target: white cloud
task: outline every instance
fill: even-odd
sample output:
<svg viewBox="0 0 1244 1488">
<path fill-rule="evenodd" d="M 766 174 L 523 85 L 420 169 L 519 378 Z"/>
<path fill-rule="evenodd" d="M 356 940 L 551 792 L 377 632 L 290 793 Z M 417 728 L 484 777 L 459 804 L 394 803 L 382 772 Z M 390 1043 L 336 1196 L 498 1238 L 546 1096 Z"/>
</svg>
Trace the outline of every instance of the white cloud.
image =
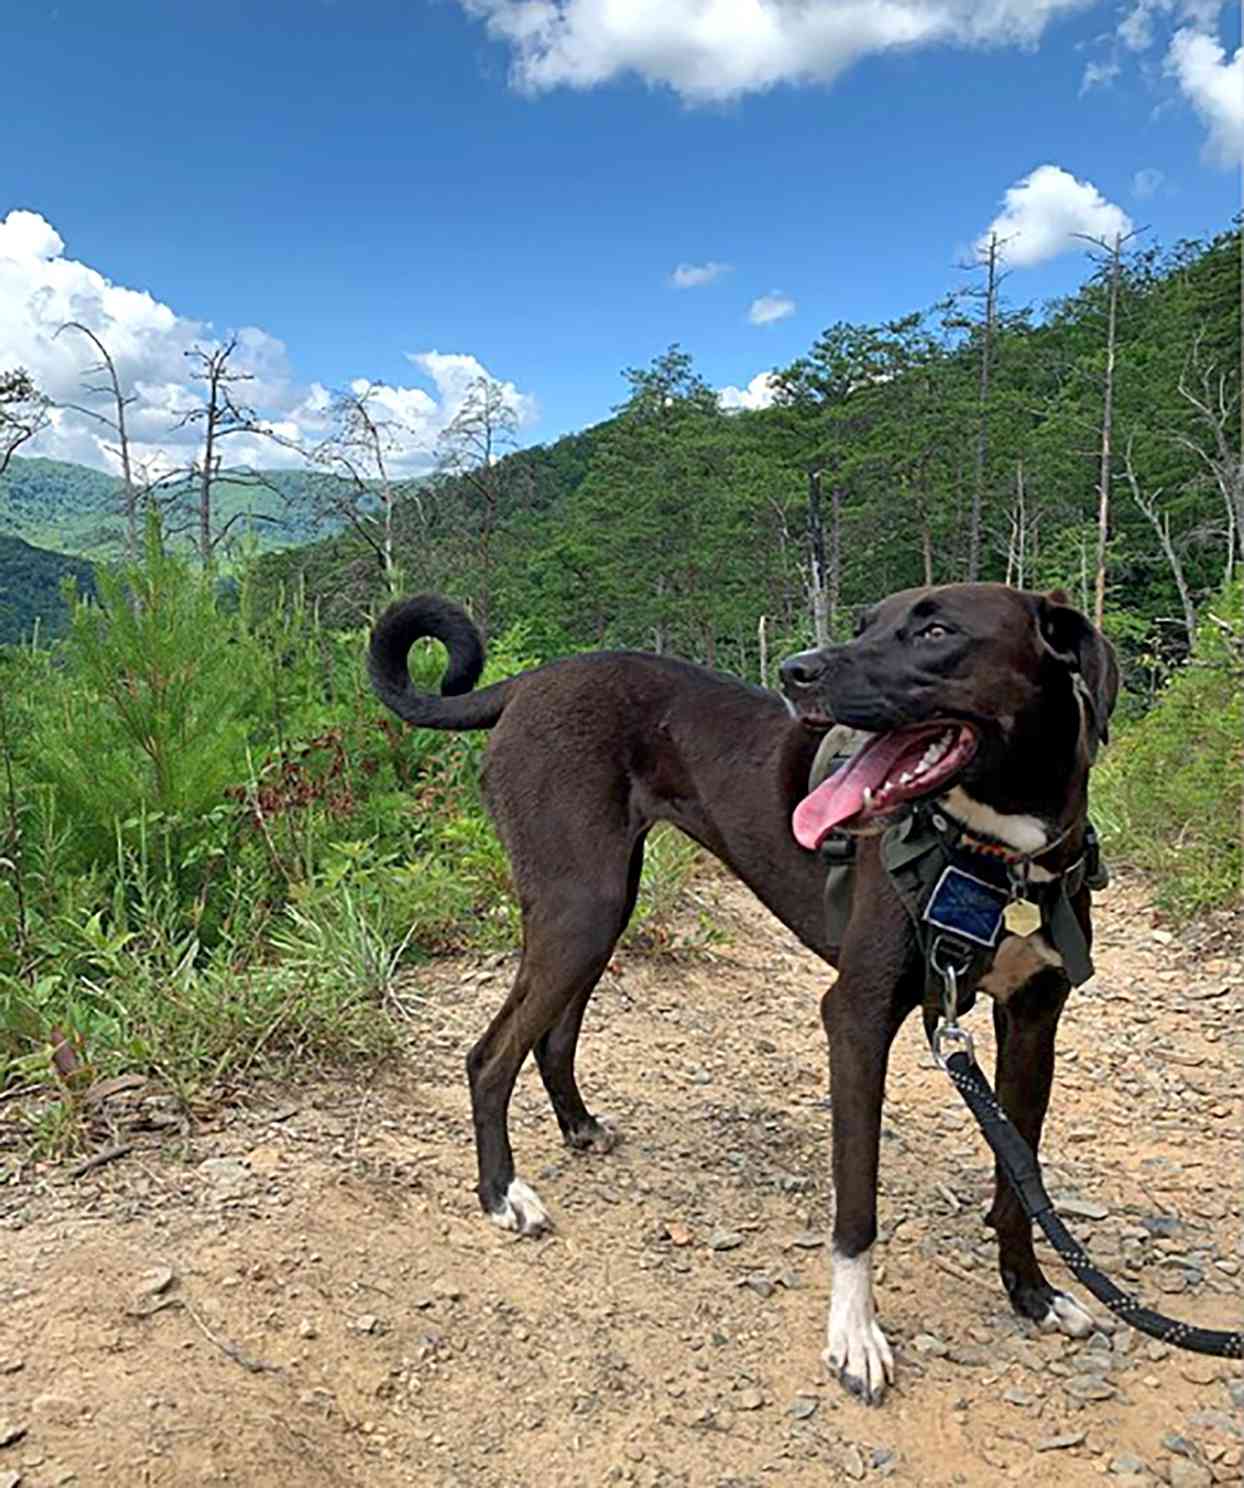
<svg viewBox="0 0 1244 1488">
<path fill-rule="evenodd" d="M 1086 65 L 1081 81 L 1080 92 L 1081 96 L 1099 86 L 1106 87 L 1113 83 L 1120 73 L 1120 65 L 1115 61 L 1111 60 L 1104 62 L 1090 62 Z"/>
<path fill-rule="evenodd" d="M 109 401 L 83 387 L 83 373 L 99 360 L 93 344 L 78 332 L 59 329 L 70 319 L 86 325 L 100 338 L 113 358 L 123 390 L 135 396 L 126 416 L 134 456 L 155 474 L 185 466 L 198 449 L 200 430 L 172 428 L 179 415 L 199 402 L 202 392 L 193 380 L 194 364 L 185 354 L 197 345 L 211 350 L 222 343 L 210 323 L 185 317 L 144 291 L 117 285 L 92 266 L 65 256 L 65 243 L 50 222 L 35 212 L 14 209 L 0 223 L 0 368 L 23 365 L 46 394 L 59 404 L 75 404 L 109 414 Z M 232 365 L 253 375 L 253 380 L 237 385 L 234 393 L 286 441 L 307 448 L 328 432 L 333 397 L 321 383 L 299 384 L 292 375 L 284 343 L 257 327 L 242 327 Z M 471 382 L 488 371 L 475 357 L 429 351 L 410 358 L 435 389 L 387 387 L 378 392 L 391 416 L 407 426 L 408 468 L 425 468 L 433 460 L 436 435 L 453 419 Z M 119 467 L 107 429 L 90 417 L 63 407 L 55 409 L 50 429 L 22 451 L 112 469 Z M 299 462 L 295 453 L 260 437 L 232 436 L 226 456 L 230 464 L 291 465 Z M 538 416 L 534 399 L 505 382 L 505 393 L 522 425 Z"/>
<path fill-rule="evenodd" d="M 754 300 L 749 308 L 748 317 L 751 324 L 759 326 L 772 323 L 787 318 L 796 312 L 796 301 L 776 290 Z"/>
<path fill-rule="evenodd" d="M 976 241 L 976 254 L 984 254 L 991 235 L 996 233 L 1001 245 L 1001 255 L 1010 266 L 1029 267 L 1070 250 L 1082 251 L 1085 245 L 1074 234 L 1081 234 L 1111 242 L 1116 234 L 1124 237 L 1133 229 L 1131 219 L 1117 206 L 1107 201 L 1096 187 L 1051 164 L 1042 165 L 1006 191 L 1003 210 Z"/>
<path fill-rule="evenodd" d="M 701 264 L 679 263 L 670 276 L 671 287 L 681 289 L 695 288 L 708 284 L 729 273 L 732 265 L 711 260 Z"/>
<path fill-rule="evenodd" d="M 1151 167 L 1146 167 L 1135 172 L 1132 185 L 1133 193 L 1138 199 L 1146 199 L 1155 195 L 1165 181 L 1164 172 L 1159 169 Z"/>
<path fill-rule="evenodd" d="M 893 49 L 940 44 L 992 46 L 1033 44 L 1055 16 L 1086 7 L 1090 0 L 832 0 L 458 0 L 467 13 L 483 20 L 490 35 L 512 49 L 512 81 L 521 89 L 537 93 L 561 86 L 587 89 L 628 74 L 671 89 L 690 101 L 705 102 L 734 98 L 781 84 L 828 83 L 861 57 Z"/>
<path fill-rule="evenodd" d="M 1159 21 L 1165 29 L 1175 27 L 1165 44 L 1164 71 L 1174 78 L 1183 96 L 1209 127 L 1206 154 L 1224 165 L 1236 165 L 1244 156 L 1244 47 L 1229 57 L 1217 33 L 1224 7 L 1223 0 L 1133 0 L 1116 30 L 1123 48 L 1140 55 L 1155 47 Z"/>
<path fill-rule="evenodd" d="M 1206 150 L 1224 164 L 1239 162 L 1244 156 L 1244 47 L 1238 49 L 1230 61 L 1216 37 L 1185 27 L 1175 33 L 1167 54 L 1166 67 L 1176 78 L 1182 91 L 1210 129 Z"/>
<path fill-rule="evenodd" d="M 1160 17 L 1174 17 L 1178 23 L 1202 31 L 1211 31 L 1216 28 L 1224 0 L 1132 0 L 1132 4 L 1117 27 L 1117 35 L 1126 47 L 1133 52 L 1144 52 L 1154 44 L 1155 20 Z"/>
<path fill-rule="evenodd" d="M 776 384 L 773 375 L 767 371 L 755 375 L 743 389 L 730 385 L 718 390 L 718 402 L 722 409 L 729 411 L 764 409 L 772 405 L 775 400 Z"/>
<path fill-rule="evenodd" d="M 435 430 L 437 434 L 451 421 L 460 408 L 472 386 L 479 378 L 491 376 L 487 368 L 471 354 L 444 354 L 433 350 L 422 353 L 408 354 L 408 359 L 422 370 L 436 386 L 439 400 L 436 404 Z M 539 405 L 533 396 L 520 392 L 512 382 L 493 379 L 499 382 L 503 400 L 513 412 L 520 428 L 535 422 L 539 416 Z"/>
</svg>

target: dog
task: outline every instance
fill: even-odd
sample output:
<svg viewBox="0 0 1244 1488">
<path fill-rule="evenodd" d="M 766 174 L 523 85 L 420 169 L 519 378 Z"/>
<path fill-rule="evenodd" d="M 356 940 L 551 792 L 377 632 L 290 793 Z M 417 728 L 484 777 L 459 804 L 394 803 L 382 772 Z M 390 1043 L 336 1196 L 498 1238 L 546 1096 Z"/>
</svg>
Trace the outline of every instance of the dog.
<svg viewBox="0 0 1244 1488">
<path fill-rule="evenodd" d="M 839 971 L 820 1008 L 829 1046 L 834 1210 L 826 1365 L 849 1391 L 876 1405 L 895 1376 L 891 1349 L 878 1322 L 872 1281 L 881 1116 L 889 1046 L 903 1021 L 923 1000 L 927 973 L 907 911 L 883 865 L 880 845 L 886 826 L 923 801 L 986 847 L 1023 859 L 1033 881 L 1053 880 L 1085 851 L 1087 777 L 1118 695 L 1118 672 L 1109 643 L 1060 591 L 1047 596 L 998 584 L 959 584 L 902 591 L 865 613 L 853 641 L 795 655 L 781 664 L 782 695 L 680 660 L 624 650 L 569 656 L 474 692 L 484 662 L 480 638 L 468 615 L 445 599 L 427 595 L 392 604 L 373 628 L 368 657 L 373 688 L 390 710 L 415 727 L 492 731 L 482 781 L 485 800 L 509 858 L 524 925 L 522 953 L 512 990 L 466 1059 L 482 1209 L 500 1227 L 535 1236 L 550 1224 L 543 1202 L 516 1172 L 506 1118 L 515 1078 L 532 1051 L 565 1142 L 573 1149 L 608 1152 L 617 1134 L 588 1110 L 575 1078 L 575 1057 L 584 1010 L 636 903 L 646 834 L 657 821 L 670 822 L 723 861 L 800 940 Z M 1058 952 L 1043 935 L 1006 936 L 980 986 L 994 997 L 997 1097 L 1035 1152 L 1051 1092 L 1056 1026 L 1071 984 Z M 999 1173 L 988 1221 L 997 1232 L 1000 1278 L 1017 1313 L 1075 1337 L 1091 1331 L 1091 1315 L 1046 1280 L 1034 1253 L 1030 1223 Z M 857 857 L 850 915 L 844 934 L 833 935 L 824 908 L 826 837 L 856 833 Z M 449 655 L 439 699 L 413 688 L 405 659 L 422 636 L 441 640 Z M 849 762 L 810 792 L 809 773 L 831 726 L 857 730 L 863 742 Z M 1087 942 L 1091 934 L 1088 889 L 1080 886 L 1071 905 Z"/>
</svg>

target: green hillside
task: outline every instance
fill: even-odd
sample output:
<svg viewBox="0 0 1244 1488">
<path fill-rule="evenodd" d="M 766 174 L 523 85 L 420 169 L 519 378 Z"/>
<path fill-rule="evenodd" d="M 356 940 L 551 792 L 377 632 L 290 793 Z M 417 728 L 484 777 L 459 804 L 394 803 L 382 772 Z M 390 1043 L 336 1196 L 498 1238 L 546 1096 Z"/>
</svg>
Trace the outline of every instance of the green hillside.
<svg viewBox="0 0 1244 1488">
<path fill-rule="evenodd" d="M 82 592 L 93 595 L 95 587 L 94 570 L 88 562 L 34 546 L 16 537 L 0 534 L 0 644 L 12 644 L 35 637 L 48 638 L 62 633 L 68 624 L 69 610 L 62 593 L 62 583 L 67 578 L 73 578 Z"/>
<path fill-rule="evenodd" d="M 96 469 L 65 461 L 16 457 L 0 480 L 0 531 L 48 548 L 95 559 L 113 559 L 123 555 L 124 535 L 120 479 Z M 231 541 L 246 539 L 265 552 L 303 543 L 336 529 L 338 522 L 318 520 L 313 485 L 332 480 L 321 474 L 302 471 L 270 471 L 247 477 L 220 476 L 213 486 L 213 525 L 218 531 L 228 523 Z M 172 513 L 167 524 L 173 548 L 189 544 L 180 531 L 189 521 L 187 510 L 194 496 L 188 487 L 162 489 L 158 499 Z"/>
</svg>

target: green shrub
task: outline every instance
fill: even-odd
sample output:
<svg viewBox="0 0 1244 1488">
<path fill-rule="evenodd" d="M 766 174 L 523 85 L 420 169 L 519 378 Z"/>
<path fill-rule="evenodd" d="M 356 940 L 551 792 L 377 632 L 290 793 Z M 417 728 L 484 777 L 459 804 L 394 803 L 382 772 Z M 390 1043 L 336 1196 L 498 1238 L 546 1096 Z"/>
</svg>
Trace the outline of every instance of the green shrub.
<svg viewBox="0 0 1244 1488">
<path fill-rule="evenodd" d="M 99 597 L 76 601 L 67 635 L 52 652 L 0 651 L 0 1085 L 42 1088 L 47 1140 L 63 1147 L 79 1138 L 78 1099 L 94 1080 L 133 1070 L 148 1072 L 182 1093 L 260 1067 L 270 1070 L 376 1054 L 394 1040 L 395 982 L 401 962 L 447 950 L 514 944 L 520 930 L 505 856 L 484 811 L 478 781 L 487 734 L 411 730 L 392 719 L 373 698 L 362 666 L 366 633 L 328 631 L 296 597 L 255 622 L 246 582 L 235 596 L 165 552 L 153 524 L 142 563 L 99 578 Z M 637 918 L 657 945 L 693 858 L 692 846 L 671 833 L 653 835 Z M 494 641 L 483 683 L 533 666 L 521 629 Z M 409 658 L 417 687 L 437 691 L 445 664 L 442 648 L 426 641 Z"/>
<path fill-rule="evenodd" d="M 1244 600 L 1238 583 L 1209 605 L 1191 658 L 1170 677 L 1152 709 L 1139 721 L 1122 726 L 1094 773 L 1093 809 L 1102 827 L 1109 854 L 1153 873 L 1161 904 L 1177 915 L 1186 916 L 1235 901 L 1244 886 L 1244 865 L 1241 810 L 1244 787 Z"/>
</svg>

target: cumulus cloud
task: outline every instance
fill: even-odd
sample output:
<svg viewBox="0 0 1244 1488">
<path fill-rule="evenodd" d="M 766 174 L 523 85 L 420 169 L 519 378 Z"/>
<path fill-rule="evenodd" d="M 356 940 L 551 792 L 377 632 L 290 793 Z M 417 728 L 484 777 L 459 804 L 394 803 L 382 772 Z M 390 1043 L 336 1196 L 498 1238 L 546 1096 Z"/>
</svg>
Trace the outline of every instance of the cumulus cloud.
<svg viewBox="0 0 1244 1488">
<path fill-rule="evenodd" d="M 563 86 L 587 89 L 627 74 L 672 89 L 691 102 L 708 102 L 734 98 L 781 84 L 828 83 L 862 57 L 894 49 L 943 44 L 970 46 L 1028 45 L 1038 40 L 1053 17 L 1086 7 L 1088 0 L 887 0 L 695 0 L 459 0 L 466 12 L 482 20 L 491 36 L 511 48 L 513 84 L 526 91 L 540 92 Z"/>
<path fill-rule="evenodd" d="M 108 399 L 84 386 L 84 373 L 98 362 L 98 352 L 84 335 L 61 327 L 73 320 L 93 330 L 111 354 L 123 389 L 135 398 L 126 413 L 133 454 L 154 476 L 186 466 L 197 451 L 201 430 L 173 427 L 182 414 L 202 400 L 190 350 L 218 348 L 222 339 L 209 323 L 184 316 L 144 291 L 115 284 L 100 271 L 67 255 L 64 241 L 51 223 L 35 212 L 14 209 L 0 223 L 0 368 L 23 365 L 55 404 L 50 428 L 22 451 L 116 470 L 118 466 L 109 431 L 97 420 L 62 405 L 75 404 L 101 414 L 110 414 Z M 287 446 L 247 435 L 231 436 L 227 457 L 232 464 L 291 465 L 299 462 L 290 446 L 312 447 L 329 431 L 333 396 L 321 383 L 301 384 L 293 377 L 284 343 L 253 325 L 233 332 L 238 344 L 230 365 L 252 376 L 233 390 Z M 407 468 L 427 467 L 433 460 L 437 434 L 454 418 L 471 383 L 488 371 L 475 357 L 429 351 L 409 358 L 433 388 L 387 387 L 376 391 L 391 418 L 402 423 Z M 521 426 L 538 416 L 535 401 L 509 383 L 502 384 Z"/>
<path fill-rule="evenodd" d="M 1215 37 L 1191 28 L 1181 28 L 1172 39 L 1166 58 L 1167 69 L 1177 80 L 1181 90 L 1208 127 L 1207 152 L 1225 165 L 1244 160 L 1244 47 L 1238 49 L 1230 59 Z"/>
<path fill-rule="evenodd" d="M 752 410 L 767 408 L 775 402 L 776 383 L 772 373 L 762 371 L 752 378 L 745 388 L 729 385 L 718 390 L 718 401 L 721 408 L 727 411 Z"/>
<path fill-rule="evenodd" d="M 754 299 L 749 308 L 748 317 L 751 324 L 759 326 L 769 324 L 787 318 L 796 312 L 796 301 L 776 290 Z"/>
<path fill-rule="evenodd" d="M 1080 95 L 1082 96 L 1096 87 L 1107 87 L 1117 78 L 1121 70 L 1117 61 L 1109 60 L 1105 62 L 1089 62 L 1086 66 L 1081 80 Z"/>
<path fill-rule="evenodd" d="M 1082 181 L 1054 164 L 1042 165 L 1006 191 L 1003 209 L 978 239 L 974 248 L 979 256 L 986 251 L 991 235 L 996 234 L 1001 244 L 1001 255 L 1010 266 L 1029 267 L 1070 250 L 1082 251 L 1085 245 L 1074 235 L 1081 234 L 1111 242 L 1116 235 L 1125 236 L 1133 229 L 1131 219 L 1117 206 L 1106 200 L 1091 182 Z"/>
<path fill-rule="evenodd" d="M 1155 42 L 1155 23 L 1160 20 L 1173 18 L 1177 24 L 1190 26 L 1201 31 L 1211 31 L 1216 27 L 1223 7 L 1223 0 L 1132 0 L 1117 28 L 1117 35 L 1127 49 L 1138 53 L 1148 50 Z"/>
<path fill-rule="evenodd" d="M 678 264 L 670 276 L 670 283 L 673 288 L 684 289 L 699 287 L 711 283 L 730 272 L 732 265 L 710 260 L 702 264 L 682 263 Z"/>
<path fill-rule="evenodd" d="M 1164 71 L 1174 79 L 1186 102 L 1197 112 L 1208 127 L 1206 155 L 1224 165 L 1236 165 L 1244 156 L 1244 47 L 1229 57 L 1217 34 L 1224 7 L 1223 0 L 1132 0 L 1117 28 L 1117 42 L 1125 51 L 1140 55 L 1157 46 L 1159 25 L 1166 31 Z"/>
<path fill-rule="evenodd" d="M 1155 195 L 1165 181 L 1165 174 L 1159 169 L 1151 167 L 1146 167 L 1135 172 L 1132 185 L 1134 195 L 1139 199 L 1147 199 Z"/>
<path fill-rule="evenodd" d="M 408 354 L 408 359 L 431 380 L 438 392 L 428 432 L 438 434 L 452 419 L 461 407 L 473 385 L 481 378 L 491 378 L 488 370 L 475 356 L 464 354 L 445 354 L 434 351 Z M 539 418 L 539 405 L 533 396 L 520 392 L 513 382 L 493 378 L 500 387 L 502 400 L 512 411 L 520 429 L 533 423 Z"/>
</svg>

